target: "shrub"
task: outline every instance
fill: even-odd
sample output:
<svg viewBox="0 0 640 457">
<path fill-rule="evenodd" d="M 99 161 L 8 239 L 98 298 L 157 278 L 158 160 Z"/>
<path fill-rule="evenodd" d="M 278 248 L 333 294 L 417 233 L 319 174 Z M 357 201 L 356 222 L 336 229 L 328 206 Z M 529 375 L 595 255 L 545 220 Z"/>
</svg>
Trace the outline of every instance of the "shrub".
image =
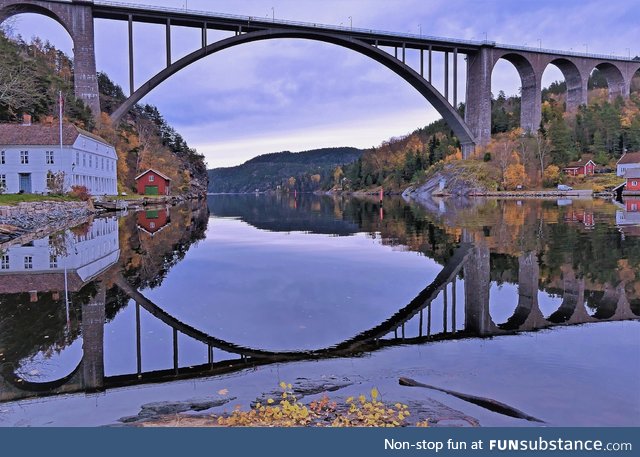
<svg viewBox="0 0 640 457">
<path fill-rule="evenodd" d="M 543 182 L 545 186 L 553 187 L 554 186 L 561 182 L 561 176 L 559 167 L 555 165 L 550 165 L 544 170 L 543 177 Z"/>
<path fill-rule="evenodd" d="M 80 185 L 75 185 L 71 187 L 71 192 L 70 190 L 69 195 L 73 197 L 83 201 L 87 201 L 91 199 L 91 196 L 86 186 Z"/>
</svg>

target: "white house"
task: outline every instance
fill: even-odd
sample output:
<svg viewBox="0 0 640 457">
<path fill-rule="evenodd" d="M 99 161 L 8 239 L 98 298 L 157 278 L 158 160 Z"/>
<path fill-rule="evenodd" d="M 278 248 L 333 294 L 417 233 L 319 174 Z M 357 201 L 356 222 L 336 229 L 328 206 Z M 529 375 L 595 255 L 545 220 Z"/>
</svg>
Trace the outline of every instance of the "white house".
<svg viewBox="0 0 640 457">
<path fill-rule="evenodd" d="M 617 165 L 617 176 L 623 177 L 627 170 L 635 168 L 640 169 L 640 151 L 638 152 L 627 152 L 618 160 Z"/>
<path fill-rule="evenodd" d="M 48 193 L 47 178 L 50 173 L 64 172 L 65 192 L 75 185 L 85 185 L 91 195 L 117 194 L 117 155 L 114 148 L 101 138 L 70 124 L 63 124 L 62 147 L 60 145 L 59 125 L 55 123 L 41 124 L 32 124 L 29 116 L 25 115 L 23 124 L 0 124 L 0 187 L 5 188 L 4 193 Z"/>
<path fill-rule="evenodd" d="M 58 243 L 51 236 L 22 245 L 12 246 L 0 253 L 0 294 L 32 292 L 59 291 L 64 290 L 65 278 L 71 291 L 77 291 L 85 284 L 92 280 L 118 261 L 120 255 L 119 240 L 119 227 L 117 217 L 95 218 L 91 225 L 82 229 L 78 228 L 65 231 Z"/>
</svg>

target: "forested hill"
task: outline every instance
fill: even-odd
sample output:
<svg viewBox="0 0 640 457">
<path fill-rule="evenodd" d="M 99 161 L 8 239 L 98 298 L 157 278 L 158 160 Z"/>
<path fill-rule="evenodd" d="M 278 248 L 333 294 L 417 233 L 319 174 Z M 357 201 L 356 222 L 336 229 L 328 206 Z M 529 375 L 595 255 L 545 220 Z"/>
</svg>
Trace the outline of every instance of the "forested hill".
<svg viewBox="0 0 640 457">
<path fill-rule="evenodd" d="M 209 170 L 209 192 L 222 193 L 241 193 L 273 190 L 277 189 L 304 192 L 314 191 L 327 187 L 333 180 L 333 172 L 336 167 L 354 162 L 359 159 L 363 152 L 359 149 L 350 147 L 340 147 L 338 148 L 326 148 L 306 151 L 295 153 L 288 151 L 266 154 L 254 158 L 239 166 Z"/>
</svg>

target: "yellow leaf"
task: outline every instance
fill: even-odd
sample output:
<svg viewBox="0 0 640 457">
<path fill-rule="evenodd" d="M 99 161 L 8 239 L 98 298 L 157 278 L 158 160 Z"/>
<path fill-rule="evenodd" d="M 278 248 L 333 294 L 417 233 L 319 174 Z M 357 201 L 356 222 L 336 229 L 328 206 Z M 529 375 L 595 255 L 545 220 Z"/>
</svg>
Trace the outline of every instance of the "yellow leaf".
<svg viewBox="0 0 640 457">
<path fill-rule="evenodd" d="M 281 381 L 280 384 L 279 384 L 282 389 L 286 389 L 287 388 L 287 384 L 283 381 Z"/>
<path fill-rule="evenodd" d="M 371 396 L 374 401 L 378 398 L 379 394 L 379 393 L 376 387 L 371 390 Z"/>
<path fill-rule="evenodd" d="M 270 397 L 267 401 L 268 404 L 270 404 L 274 403 L 274 400 L 271 398 Z"/>
<path fill-rule="evenodd" d="M 218 391 L 218 394 L 221 395 L 226 395 L 228 393 L 228 389 L 222 389 Z"/>
</svg>

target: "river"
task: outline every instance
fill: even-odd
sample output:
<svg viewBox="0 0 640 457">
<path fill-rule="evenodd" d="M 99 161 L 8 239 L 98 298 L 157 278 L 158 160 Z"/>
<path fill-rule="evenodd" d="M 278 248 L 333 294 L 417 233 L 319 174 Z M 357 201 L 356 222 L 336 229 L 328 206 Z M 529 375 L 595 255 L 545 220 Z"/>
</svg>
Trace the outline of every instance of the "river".
<svg viewBox="0 0 640 457">
<path fill-rule="evenodd" d="M 506 403 L 553 426 L 640 426 L 640 395 L 635 387 L 640 373 L 640 214 L 631 201 L 621 204 L 597 200 L 440 200 L 421 205 L 393 197 L 384 200 L 306 195 L 215 195 L 206 201 L 97 218 L 86 224 L 0 252 L 0 426 L 93 426 L 119 424 L 119 419 L 139 414 L 143 405 L 155 402 L 184 402 L 194 398 L 220 401 L 202 413 L 229 411 L 277 390 L 281 381 L 292 383 L 306 402 L 328 390 L 337 399 L 378 389 L 383 400 L 409 404 L 413 420 L 428 420 L 434 425 L 529 426 L 533 423 L 491 411 L 442 392 L 398 385 L 400 377 Z"/>
</svg>

